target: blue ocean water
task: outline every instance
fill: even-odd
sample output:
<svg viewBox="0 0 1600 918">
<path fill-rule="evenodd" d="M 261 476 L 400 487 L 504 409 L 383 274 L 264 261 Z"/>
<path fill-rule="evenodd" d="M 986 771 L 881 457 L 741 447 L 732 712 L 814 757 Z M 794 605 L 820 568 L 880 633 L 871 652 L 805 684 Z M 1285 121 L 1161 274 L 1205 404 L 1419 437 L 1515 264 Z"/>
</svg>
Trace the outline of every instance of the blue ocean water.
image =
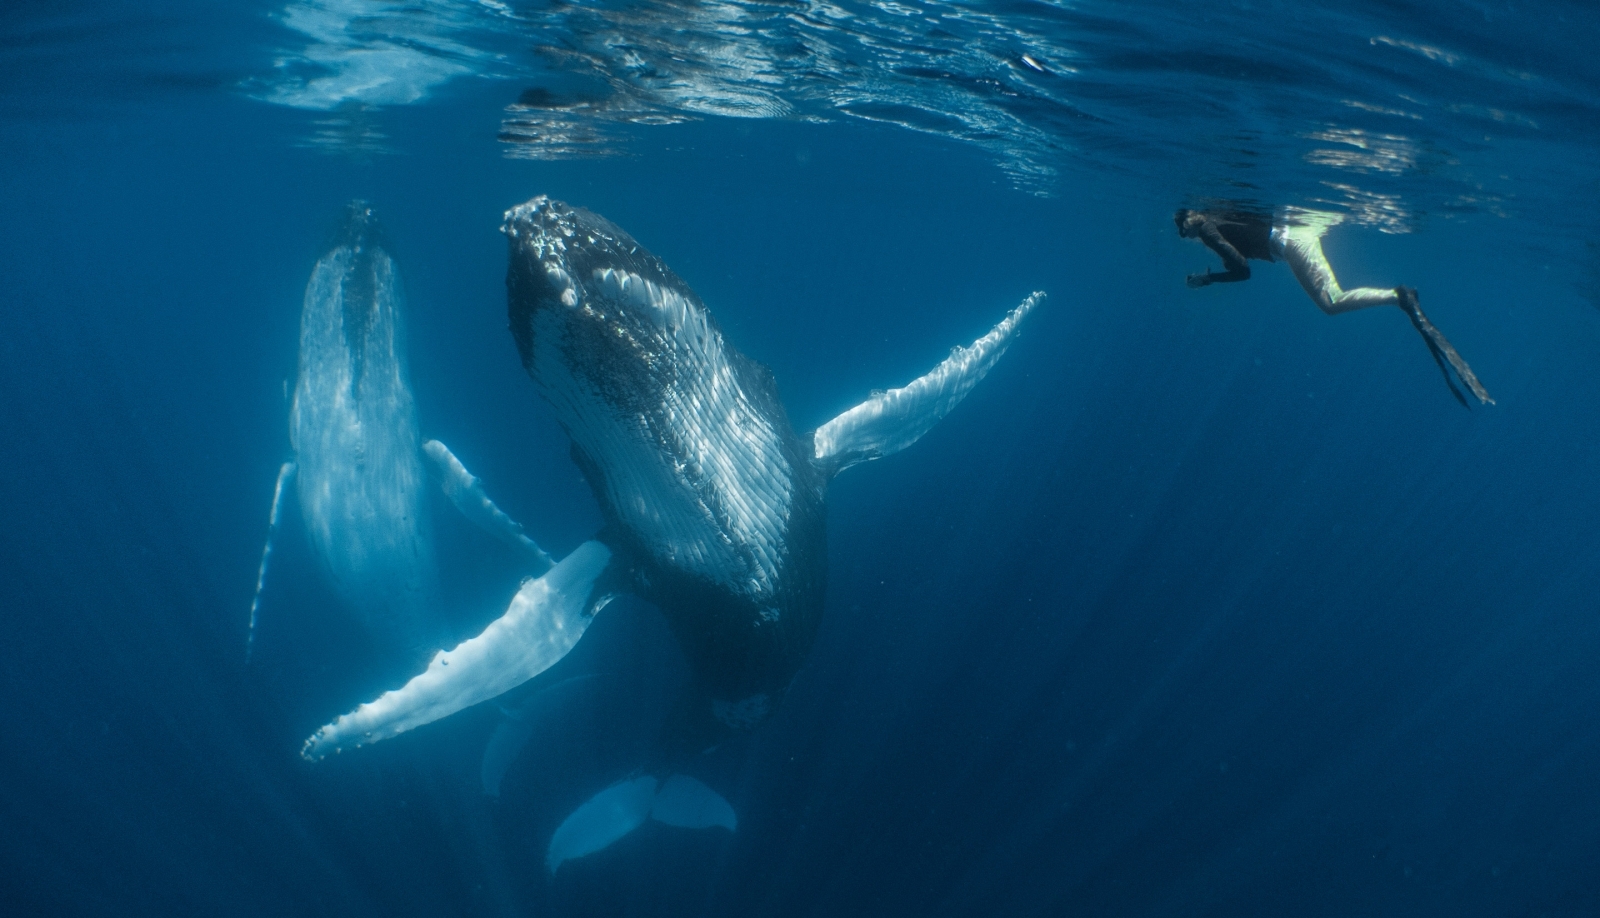
<svg viewBox="0 0 1600 918">
<path fill-rule="evenodd" d="M 673 915 L 1589 915 L 1600 911 L 1600 728 L 1596 414 L 1600 412 L 1599 13 L 1585 2 L 1117 3 L 681 2 L 650 4 L 341 0 L 53 4 L 11 0 L 0 17 L 0 738 L 0 890 L 8 914 Z M 246 628 L 274 476 L 291 451 L 285 431 L 306 279 L 351 198 L 373 204 L 406 287 L 412 383 L 424 435 L 448 441 L 506 509 L 557 554 L 599 529 L 600 511 L 507 334 L 503 211 L 540 193 L 590 208 L 621 225 L 695 287 L 733 345 L 771 368 L 795 428 L 809 431 L 867 396 L 920 375 L 1036 289 L 1050 293 L 991 375 L 929 435 L 905 452 L 843 472 L 829 487 L 827 612 L 814 648 L 770 721 L 708 757 L 703 775 L 739 812 L 736 832 L 645 826 L 604 851 L 545 871 L 550 834 L 581 802 L 634 769 L 685 669 L 659 613 L 638 600 L 608 607 L 565 665 L 594 679 L 545 685 L 314 765 L 297 754 L 311 731 L 413 673 L 375 648 L 326 584 L 290 507 L 246 665 Z M 1224 198 L 1340 214 L 1325 249 L 1345 284 L 1409 284 L 1497 401 L 1464 411 L 1398 309 L 1323 316 L 1282 266 L 1258 264 L 1251 282 L 1188 290 L 1182 279 L 1218 259 L 1173 231 L 1172 211 Z M 439 506 L 440 610 L 460 640 L 498 616 L 522 578 L 516 557 Z M 484 750 L 509 704 L 535 726 L 492 797 L 480 778 Z"/>
</svg>

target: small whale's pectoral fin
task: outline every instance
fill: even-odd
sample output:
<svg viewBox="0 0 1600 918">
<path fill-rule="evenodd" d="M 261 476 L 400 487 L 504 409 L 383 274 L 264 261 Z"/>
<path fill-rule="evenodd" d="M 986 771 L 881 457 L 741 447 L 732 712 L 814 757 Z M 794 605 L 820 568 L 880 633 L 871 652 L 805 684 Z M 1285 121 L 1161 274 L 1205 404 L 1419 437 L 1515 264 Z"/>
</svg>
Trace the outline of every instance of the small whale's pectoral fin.
<svg viewBox="0 0 1600 918">
<path fill-rule="evenodd" d="M 427 440 L 423 446 L 423 451 L 433 464 L 439 475 L 442 489 L 450 500 L 465 517 L 493 536 L 530 555 L 538 564 L 540 573 L 550 569 L 555 563 L 551 556 L 525 534 L 523 527 L 499 508 L 487 495 L 480 480 L 471 474 L 453 453 L 439 440 Z"/>
<path fill-rule="evenodd" d="M 648 818 L 674 827 L 695 829 L 719 827 L 735 832 L 738 821 L 732 807 L 725 799 L 703 783 L 689 776 L 678 774 L 660 782 L 648 775 L 628 779 L 609 786 L 584 803 L 563 821 L 552 837 L 546 857 L 546 867 L 553 875 L 562 862 L 600 851 L 637 829 Z"/>
<path fill-rule="evenodd" d="M 425 671 L 400 688 L 388 692 L 325 725 L 306 741 L 301 756 L 314 762 L 335 751 L 385 740 L 495 697 L 531 679 L 563 658 L 576 644 L 608 597 L 593 597 L 596 583 L 611 560 L 611 551 L 596 540 L 581 545 L 546 574 L 523 585 L 501 617 L 488 625 L 483 632 L 448 651 L 437 652 Z"/>
<path fill-rule="evenodd" d="M 855 464 L 893 454 L 911 445 L 943 418 L 981 381 L 1004 353 L 1019 324 L 1046 295 L 1035 291 L 989 332 L 969 346 L 954 348 L 949 357 L 928 373 L 901 388 L 878 393 L 818 428 L 813 435 L 815 461 L 831 473 Z"/>
<path fill-rule="evenodd" d="M 251 606 L 247 634 L 245 661 L 247 665 L 251 658 L 260 605 L 267 577 L 276 534 L 279 526 L 283 496 L 297 469 L 296 462 L 284 462 L 277 475 L 269 518 L 269 527 L 258 571 L 258 579 Z"/>
</svg>

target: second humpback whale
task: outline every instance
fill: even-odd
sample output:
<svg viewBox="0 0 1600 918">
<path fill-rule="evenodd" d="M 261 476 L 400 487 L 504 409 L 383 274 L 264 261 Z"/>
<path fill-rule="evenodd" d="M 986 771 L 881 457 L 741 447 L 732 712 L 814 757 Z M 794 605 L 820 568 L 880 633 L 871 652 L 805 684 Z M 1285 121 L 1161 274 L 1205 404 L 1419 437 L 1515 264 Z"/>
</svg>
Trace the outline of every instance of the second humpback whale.
<svg viewBox="0 0 1600 918">
<path fill-rule="evenodd" d="M 729 346 L 707 308 L 687 284 L 623 230 L 596 214 L 540 196 L 507 212 L 503 229 L 509 238 L 508 302 L 511 327 L 524 367 L 572 440 L 572 451 L 602 509 L 604 528 L 541 578 L 527 582 L 505 613 L 478 636 L 436 656 L 422 674 L 316 731 L 302 753 L 310 759 L 397 735 L 507 691 L 550 667 L 575 645 L 596 613 L 622 591 L 642 596 L 660 607 L 688 661 L 693 680 L 655 770 L 668 776 L 639 775 L 607 788 L 566 819 L 552 840 L 547 865 L 598 850 L 650 817 L 678 826 L 734 825 L 732 808 L 701 782 L 674 772 L 693 753 L 767 718 L 813 644 L 823 609 L 826 575 L 825 495 L 829 479 L 848 466 L 897 452 L 914 442 L 963 399 L 1001 357 L 1020 323 L 1044 297 L 1037 291 L 1008 313 L 991 331 L 903 388 L 878 393 L 803 437 L 790 426 L 769 370 Z"/>
<path fill-rule="evenodd" d="M 314 267 L 304 295 L 299 338 L 299 364 L 288 428 L 295 458 L 280 467 L 250 620 L 247 653 L 253 647 L 255 627 L 286 491 L 293 486 L 308 539 L 325 578 L 370 634 L 394 650 L 435 650 L 438 628 L 431 615 L 437 577 L 424 459 L 428 460 L 443 490 L 461 512 L 490 533 L 528 553 L 542 574 L 553 562 L 485 494 L 480 483 L 439 440 L 421 441 L 407 365 L 404 300 L 397 269 L 385 246 L 371 206 L 360 200 L 348 204 L 338 233 Z"/>
</svg>

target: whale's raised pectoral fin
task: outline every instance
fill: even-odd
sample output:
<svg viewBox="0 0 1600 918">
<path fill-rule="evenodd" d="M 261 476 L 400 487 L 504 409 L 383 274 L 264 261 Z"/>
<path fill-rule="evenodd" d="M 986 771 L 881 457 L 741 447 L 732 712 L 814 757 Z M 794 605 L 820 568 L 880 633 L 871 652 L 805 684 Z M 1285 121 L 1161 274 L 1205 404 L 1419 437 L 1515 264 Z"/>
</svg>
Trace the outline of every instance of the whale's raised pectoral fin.
<svg viewBox="0 0 1600 918">
<path fill-rule="evenodd" d="M 452 452 L 439 440 L 428 440 L 423 445 L 423 450 L 436 469 L 444 492 L 463 515 L 488 533 L 526 553 L 535 560 L 541 573 L 554 565 L 554 560 L 542 548 L 526 535 L 522 526 L 504 512 L 487 496 L 480 479 L 472 475 Z"/>
<path fill-rule="evenodd" d="M 1035 291 L 989 332 L 969 346 L 954 348 L 949 357 L 931 371 L 901 388 L 880 392 L 818 428 L 813 434 L 814 456 L 817 463 L 832 472 L 862 462 L 896 453 L 918 440 L 961 401 L 993 367 L 1006 350 L 1019 324 L 1046 295 Z"/>
<path fill-rule="evenodd" d="M 281 515 L 283 496 L 297 469 L 296 462 L 285 462 L 280 468 L 275 485 L 269 519 L 269 526 L 258 572 L 258 579 L 251 606 L 248 627 L 245 660 L 248 665 L 251 657 L 259 610 Z"/>
<path fill-rule="evenodd" d="M 481 633 L 451 650 L 438 652 L 424 671 L 400 688 L 386 693 L 323 727 L 306 741 L 301 755 L 314 762 L 334 752 L 387 739 L 495 697 L 531 679 L 563 658 L 577 643 L 605 598 L 592 595 L 612 555 L 609 549 L 595 540 L 581 545 L 546 574 L 523 585 L 504 613 Z"/>
<path fill-rule="evenodd" d="M 674 827 L 695 829 L 719 827 L 734 831 L 738 823 L 733 808 L 725 799 L 703 783 L 689 776 L 678 774 L 660 782 L 648 775 L 628 779 L 609 786 L 584 803 L 563 821 L 552 837 L 546 859 L 547 869 L 554 874 L 562 862 L 600 851 L 637 829 L 648 818 Z"/>
</svg>

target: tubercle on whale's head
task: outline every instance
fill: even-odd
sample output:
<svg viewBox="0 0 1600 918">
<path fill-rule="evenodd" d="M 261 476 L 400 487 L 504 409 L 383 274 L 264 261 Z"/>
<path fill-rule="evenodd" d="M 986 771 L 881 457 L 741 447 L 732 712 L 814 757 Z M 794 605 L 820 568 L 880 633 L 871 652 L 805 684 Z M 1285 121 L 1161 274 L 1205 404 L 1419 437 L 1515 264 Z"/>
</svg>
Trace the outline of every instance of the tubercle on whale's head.
<svg viewBox="0 0 1600 918">
<path fill-rule="evenodd" d="M 578 305 L 577 285 L 571 275 L 566 255 L 569 240 L 575 240 L 579 231 L 576 222 L 577 213 L 565 205 L 542 195 L 505 212 L 501 231 L 506 234 L 510 242 L 513 277 L 518 267 L 527 272 L 533 266 L 518 261 L 537 261 L 555 300 L 570 308 Z"/>
<path fill-rule="evenodd" d="M 578 282 L 569 270 L 566 244 L 577 235 L 571 208 L 542 195 L 505 212 L 501 231 L 507 236 L 510 249 L 507 282 L 510 329 L 526 370 L 534 373 L 534 315 L 558 306 L 565 310 L 576 310 L 581 301 Z"/>
<path fill-rule="evenodd" d="M 513 257 L 537 261 L 552 278 L 564 273 L 566 282 L 577 286 L 576 295 L 581 298 L 582 288 L 608 268 L 633 275 L 659 288 L 669 288 L 693 298 L 692 290 L 657 257 L 645 249 L 628 233 L 601 215 L 540 195 L 505 212 L 501 230 L 509 239 Z M 577 303 L 562 301 L 570 307 Z"/>
<path fill-rule="evenodd" d="M 506 211 L 501 229 L 508 237 L 510 261 L 507 278 L 510 326 L 525 365 L 531 371 L 534 318 L 553 309 L 563 313 L 561 323 L 574 322 L 589 329 L 584 334 L 627 337 L 633 332 L 674 336 L 686 323 L 695 329 L 715 327 L 704 306 L 687 284 L 625 231 L 601 215 L 541 195 Z"/>
</svg>

